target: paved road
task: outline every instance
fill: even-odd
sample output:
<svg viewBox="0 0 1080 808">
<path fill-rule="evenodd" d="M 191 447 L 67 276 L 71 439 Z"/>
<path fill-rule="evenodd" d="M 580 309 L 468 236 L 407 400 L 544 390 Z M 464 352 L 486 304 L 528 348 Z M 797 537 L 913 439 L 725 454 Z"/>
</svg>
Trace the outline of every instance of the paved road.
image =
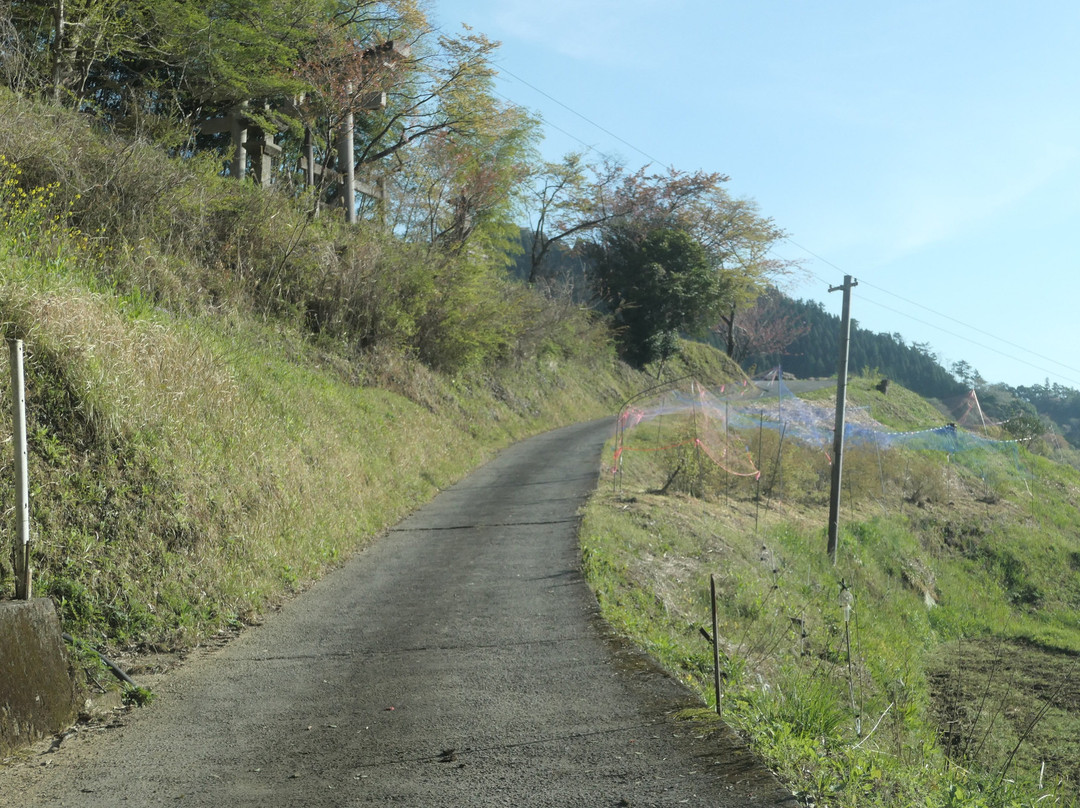
<svg viewBox="0 0 1080 808">
<path fill-rule="evenodd" d="M 124 725 L 87 741 L 85 732 L 23 765 L 0 771 L 0 806 L 290 806 L 733 806 L 793 804 L 727 733 L 703 739 L 670 712 L 694 702 L 688 693 L 606 632 L 578 568 L 576 511 L 597 483 L 600 449 L 610 427 L 600 422 L 559 430 L 516 445 L 431 503 L 257 628 L 164 679 L 156 702 L 127 716 Z"/>
</svg>

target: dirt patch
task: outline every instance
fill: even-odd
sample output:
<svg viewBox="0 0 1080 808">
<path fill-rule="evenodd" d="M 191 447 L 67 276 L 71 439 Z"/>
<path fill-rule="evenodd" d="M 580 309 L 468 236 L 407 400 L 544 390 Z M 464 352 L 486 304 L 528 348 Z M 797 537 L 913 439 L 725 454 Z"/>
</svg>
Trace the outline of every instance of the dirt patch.
<svg viewBox="0 0 1080 808">
<path fill-rule="evenodd" d="M 1080 656 L 1020 642 L 995 640 L 968 640 L 943 646 L 938 666 L 929 672 L 932 716 L 938 725 L 943 746 L 957 765 L 989 771 L 1000 778 L 1041 778 L 1047 789 L 1060 782 L 1062 791 L 1075 798 L 1080 796 Z"/>
</svg>

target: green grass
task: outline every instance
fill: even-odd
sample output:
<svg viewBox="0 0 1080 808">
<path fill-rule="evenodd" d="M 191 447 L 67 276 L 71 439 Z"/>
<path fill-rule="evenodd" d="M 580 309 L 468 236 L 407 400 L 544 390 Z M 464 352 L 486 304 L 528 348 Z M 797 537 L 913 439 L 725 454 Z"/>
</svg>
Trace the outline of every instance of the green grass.
<svg viewBox="0 0 1080 808">
<path fill-rule="evenodd" d="M 1073 738 L 1080 737 L 1080 704 L 1075 684 L 1080 647 L 1080 600 L 1075 509 L 1080 474 L 1015 447 L 952 456 L 900 448 L 846 458 L 839 564 L 833 568 L 825 551 L 826 508 L 818 486 L 818 450 L 764 440 L 742 436 L 765 480 L 778 457 L 786 483 L 782 497 L 713 469 L 691 473 L 705 485 L 659 488 L 675 468 L 692 469 L 684 450 L 624 453 L 620 488 L 601 488 L 585 513 L 582 537 L 585 568 L 607 618 L 712 702 L 711 651 L 698 630 L 709 619 L 709 574 L 716 575 L 724 685 L 723 714 L 807 803 L 839 806 L 1076 804 L 1080 779 Z M 888 411 L 892 426 L 908 430 L 938 426 L 942 417 L 926 405 Z M 661 429 L 648 421 L 627 439 L 643 449 L 662 449 L 680 429 L 670 415 Z M 846 624 L 840 598 L 842 581 L 854 596 L 854 609 Z M 873 409 L 882 405 L 868 381 L 853 380 Z M 893 385 L 887 398 L 893 402 L 915 401 L 911 394 Z"/>
<path fill-rule="evenodd" d="M 9 283 L 1 303 L 14 330 L 26 323 L 34 545 L 37 591 L 56 599 L 69 632 L 105 637 L 112 645 L 182 645 L 236 619 L 251 619 L 280 597 L 298 589 L 509 442 L 547 427 L 610 412 L 628 376 L 613 360 L 588 367 L 589 385 L 560 374 L 561 385 L 551 384 L 554 374 L 544 362 L 525 363 L 486 380 L 432 375 L 405 359 L 362 367 L 346 363 L 291 332 L 244 319 L 189 321 L 161 313 L 132 318 L 115 302 L 73 283 L 42 293 Z M 357 379 L 391 373 L 417 399 Z M 1 463 L 5 488 L 10 484 L 10 458 Z"/>
<path fill-rule="evenodd" d="M 871 417 L 887 427 L 897 431 L 915 430 L 939 426 L 952 419 L 946 416 L 929 402 L 898 384 L 889 384 L 887 395 L 877 388 L 883 378 L 876 374 L 861 376 L 851 376 L 847 389 L 848 407 L 868 408 Z M 820 401 L 835 400 L 835 388 L 824 388 L 799 397 L 809 401 Z"/>
<path fill-rule="evenodd" d="M 615 413 L 635 392 L 688 375 L 711 384 L 739 378 L 738 368 L 705 346 L 684 345 L 681 357 L 643 375 L 616 361 L 607 329 L 566 301 L 546 299 L 501 280 L 491 260 L 470 266 L 439 258 L 442 284 L 434 284 L 430 256 L 398 246 L 376 232 L 305 221 L 289 201 L 218 179 L 212 164 L 165 160 L 144 144 L 114 144 L 89 131 L 83 119 L 0 93 L 0 155 L 21 150 L 18 181 L 6 185 L 0 235 L 0 321 L 4 335 L 26 341 L 35 589 L 57 602 L 66 629 L 86 648 L 181 648 L 249 621 L 347 558 L 392 523 L 513 440 L 564 423 Z M 1076 804 L 1080 704 L 1074 665 L 1080 649 L 1080 545 L 1076 531 L 1080 473 L 1053 460 L 1076 458 L 1043 442 L 961 454 L 854 447 L 846 458 L 840 563 L 834 568 L 825 554 L 824 517 L 829 470 L 826 452 L 760 429 L 724 435 L 695 418 L 672 416 L 635 431 L 614 482 L 604 484 L 584 515 L 582 543 L 586 571 L 609 621 L 709 698 L 712 650 L 698 632 L 709 615 L 709 575 L 717 575 L 725 715 L 808 804 L 998 806 Z M 895 430 L 923 430 L 947 420 L 929 404 L 894 384 L 885 397 L 870 378 L 851 380 L 850 401 Z M 0 498 L 11 502 L 11 454 L 0 456 Z M 7 553 L 0 553 L 0 593 L 11 588 Z M 840 602 L 842 581 L 855 597 L 849 621 Z"/>
<path fill-rule="evenodd" d="M 0 331 L 25 342 L 35 593 L 55 599 L 67 632 L 89 643 L 113 649 L 182 648 L 249 621 L 353 554 L 382 531 L 510 442 L 547 428 L 612 413 L 629 391 L 651 380 L 617 361 L 605 325 L 566 301 L 548 299 L 498 275 L 495 261 L 470 263 L 397 245 L 378 232 L 323 220 L 310 223 L 290 199 L 217 178 L 211 161 L 173 161 L 143 143 L 122 143 L 87 129 L 79 116 L 0 92 L 5 124 L 0 129 Z M 0 497 L 12 501 L 11 452 L 0 456 Z M 0 553 L 0 597 L 12 591 L 8 552 Z M 0 440 L 10 441 L 10 421 L 0 421 Z M 2 385 L 0 405 L 9 412 L 10 391 Z"/>
<path fill-rule="evenodd" d="M 6 336 L 20 336 L 26 345 L 33 554 L 36 593 L 54 598 L 68 633 L 111 649 L 184 648 L 222 629 L 243 625 L 347 558 L 385 529 L 511 442 L 555 426 L 611 414 L 633 388 L 653 383 L 650 377 L 623 366 L 605 342 L 576 354 L 553 337 L 541 353 L 450 373 L 436 372 L 402 350 L 361 351 L 334 336 L 305 334 L 290 321 L 264 317 L 257 312 L 187 313 L 150 306 L 136 291 L 105 288 L 88 258 L 61 242 L 57 262 L 10 247 L 0 285 L 0 316 Z M 699 373 L 730 370 L 724 361 L 689 345 L 687 355 Z M 0 456 L 0 495 L 11 501 L 11 453 Z M 0 588 L 9 593 L 11 570 L 0 553 Z M 667 372 L 685 374 L 687 365 L 675 360 Z M 10 391 L 4 387 L 0 403 L 8 411 Z"/>
</svg>

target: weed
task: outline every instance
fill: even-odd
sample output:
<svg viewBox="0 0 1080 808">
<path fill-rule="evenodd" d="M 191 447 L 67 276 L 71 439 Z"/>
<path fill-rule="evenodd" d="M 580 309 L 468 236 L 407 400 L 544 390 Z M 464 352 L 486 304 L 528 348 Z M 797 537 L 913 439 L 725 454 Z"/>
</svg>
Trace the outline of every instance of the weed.
<svg viewBox="0 0 1080 808">
<path fill-rule="evenodd" d="M 122 698 L 124 704 L 128 706 L 143 707 L 153 702 L 156 698 L 156 694 L 150 689 L 145 687 L 128 685 L 124 688 Z"/>
</svg>

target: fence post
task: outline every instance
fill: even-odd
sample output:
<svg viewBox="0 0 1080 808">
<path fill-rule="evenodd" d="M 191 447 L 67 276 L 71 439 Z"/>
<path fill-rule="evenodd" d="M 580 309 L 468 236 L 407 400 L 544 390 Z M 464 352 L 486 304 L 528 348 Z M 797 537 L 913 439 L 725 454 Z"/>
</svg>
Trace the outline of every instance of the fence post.
<svg viewBox="0 0 1080 808">
<path fill-rule="evenodd" d="M 714 684 L 717 715 L 722 717 L 720 660 L 719 655 L 719 644 L 716 591 L 715 574 L 710 574 L 711 615 L 713 646 L 714 676 Z"/>
<path fill-rule="evenodd" d="M 30 600 L 32 595 L 29 543 L 29 519 L 27 454 L 24 371 L 23 366 L 23 344 L 21 340 L 9 339 L 12 393 L 13 441 L 15 466 L 16 522 L 16 542 L 14 558 L 16 599 Z"/>
</svg>

